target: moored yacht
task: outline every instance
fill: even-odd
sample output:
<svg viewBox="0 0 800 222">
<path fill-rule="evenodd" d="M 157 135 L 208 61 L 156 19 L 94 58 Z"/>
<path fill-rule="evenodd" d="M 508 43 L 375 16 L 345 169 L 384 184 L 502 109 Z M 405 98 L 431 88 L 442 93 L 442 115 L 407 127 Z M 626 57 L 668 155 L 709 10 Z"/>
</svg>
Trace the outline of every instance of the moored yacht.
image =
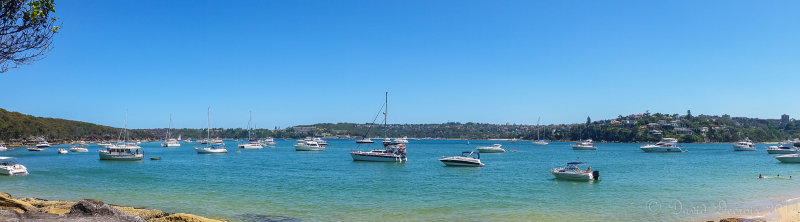
<svg viewBox="0 0 800 222">
<path fill-rule="evenodd" d="M 252 131 L 251 125 L 252 119 L 252 111 L 250 111 L 250 115 L 247 127 L 248 138 L 247 143 L 242 143 L 238 144 L 238 148 L 247 149 L 259 149 L 263 148 L 262 143 L 255 139 L 251 139 Z"/>
<path fill-rule="evenodd" d="M 40 142 L 36 144 L 36 147 L 39 148 L 48 148 L 52 146 L 48 143 L 49 142 L 43 140 L 43 141 Z"/>
<path fill-rule="evenodd" d="M 536 125 L 537 133 L 537 140 L 532 142 L 533 145 L 544 146 L 548 145 L 550 143 L 546 140 L 544 140 L 540 139 L 540 135 L 539 131 L 540 129 L 539 124 L 540 118 L 538 118 L 537 121 L 537 127 Z"/>
<path fill-rule="evenodd" d="M 438 159 L 447 166 L 453 166 L 474 167 L 481 167 L 485 166 L 480 159 L 480 154 L 473 151 L 463 151 L 460 156 L 445 157 Z M 475 157 L 472 157 L 474 153 Z"/>
<path fill-rule="evenodd" d="M 57 150 L 58 154 L 68 154 L 68 151 L 67 150 L 63 148 L 60 148 Z"/>
<path fill-rule="evenodd" d="M 88 152 L 88 149 L 86 148 L 74 146 L 71 146 L 69 150 L 71 152 Z"/>
<path fill-rule="evenodd" d="M 479 147 L 475 148 L 481 153 L 503 153 L 507 151 L 501 147 L 503 145 L 499 144 L 494 144 L 491 146 L 487 146 Z"/>
<path fill-rule="evenodd" d="M 313 140 L 298 140 L 294 147 L 296 151 L 324 151 L 325 147 L 317 142 Z"/>
<path fill-rule="evenodd" d="M 404 143 L 402 144 L 408 143 L 407 137 L 402 137 L 404 138 L 396 138 L 395 137 L 394 142 L 399 144 L 400 143 Z"/>
<path fill-rule="evenodd" d="M 208 114 L 207 119 L 208 117 L 207 125 L 208 123 L 207 132 L 207 138 L 205 139 L 206 143 L 206 147 L 194 147 L 194 150 L 199 154 L 223 154 L 228 152 L 226 148 L 224 143 L 220 139 L 212 140 L 210 138 L 210 107 L 208 107 Z"/>
<path fill-rule="evenodd" d="M 592 139 L 587 139 L 575 144 L 572 144 L 571 146 L 573 150 L 597 150 L 598 148 L 597 146 L 593 145 L 593 143 Z"/>
<path fill-rule="evenodd" d="M 388 162 L 403 162 L 407 161 L 406 150 L 406 144 L 401 144 L 393 143 L 387 136 L 383 141 L 384 149 L 375 149 L 368 151 L 364 151 L 356 150 L 349 152 L 354 161 Z M 388 102 L 388 91 L 385 94 L 385 103 L 383 104 L 384 112 L 383 111 L 384 119 L 384 128 L 388 130 L 387 124 Z"/>
<path fill-rule="evenodd" d="M 175 139 L 171 138 L 171 130 L 172 116 L 170 113 L 170 121 L 168 127 L 168 129 L 165 142 L 163 142 L 160 146 L 169 148 L 170 147 L 180 147 L 181 145 L 179 141 L 180 139 L 180 135 L 178 139 Z"/>
<path fill-rule="evenodd" d="M 16 159 L 17 158 L 9 157 L 0 157 L 0 174 L 13 176 L 16 175 L 24 175 L 28 174 L 27 168 L 23 165 L 18 163 Z"/>
<path fill-rule="evenodd" d="M 105 160 L 128 161 L 135 161 L 142 160 L 144 156 L 144 152 L 139 152 L 140 147 L 134 143 L 125 143 L 121 144 L 116 144 L 109 146 L 105 148 L 104 152 L 98 152 L 100 160 Z"/>
<path fill-rule="evenodd" d="M 329 143 L 321 138 L 317 137 L 314 137 L 312 140 L 312 141 L 317 143 L 318 145 L 323 146 L 328 146 L 329 144 Z"/>
<path fill-rule="evenodd" d="M 366 143 L 370 144 L 375 142 L 373 141 L 369 138 L 363 138 L 365 139 L 357 140 L 356 139 L 355 143 L 359 143 L 368 144 Z"/>
<path fill-rule="evenodd" d="M 265 139 L 260 140 L 261 145 L 264 146 L 274 146 L 276 144 L 274 140 L 274 138 L 270 137 L 268 137 Z"/>
<path fill-rule="evenodd" d="M 775 156 L 776 159 L 783 163 L 800 163 L 800 154 L 794 153 L 796 154 L 787 154 L 779 155 Z"/>
<path fill-rule="evenodd" d="M 745 140 L 739 141 L 733 144 L 734 151 L 755 151 L 756 149 L 754 143 L 748 138 L 743 139 Z"/>
<path fill-rule="evenodd" d="M 112 143 L 97 143 L 98 146 L 105 148 L 107 148 L 107 147 L 112 145 Z"/>
<path fill-rule="evenodd" d="M 792 154 L 799 153 L 800 151 L 795 147 L 791 141 L 786 141 L 776 146 L 770 146 L 765 150 L 770 154 Z"/>
<path fill-rule="evenodd" d="M 642 146 L 639 148 L 645 152 L 683 152 L 687 151 L 683 149 L 677 145 L 677 139 L 673 138 L 663 138 L 662 140 L 655 144 L 650 144 Z"/>
<path fill-rule="evenodd" d="M 599 171 L 591 171 L 591 167 L 589 167 L 585 170 L 580 169 L 580 165 L 584 163 L 581 162 L 569 162 L 565 167 L 561 168 L 554 168 L 549 171 L 554 175 L 556 179 L 578 181 L 586 181 L 599 180 Z"/>
</svg>

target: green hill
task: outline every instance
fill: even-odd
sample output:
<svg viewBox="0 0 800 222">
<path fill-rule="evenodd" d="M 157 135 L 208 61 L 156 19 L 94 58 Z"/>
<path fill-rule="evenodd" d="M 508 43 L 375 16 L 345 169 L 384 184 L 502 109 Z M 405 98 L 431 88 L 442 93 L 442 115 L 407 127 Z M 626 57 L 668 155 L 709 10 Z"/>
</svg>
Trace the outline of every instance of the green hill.
<svg viewBox="0 0 800 222">
<path fill-rule="evenodd" d="M 0 108 L 0 140 L 9 143 L 28 143 L 40 138 L 57 143 L 64 141 L 83 140 L 103 140 L 116 139 L 121 131 L 117 128 L 105 126 L 84 122 L 53 118 L 37 117 L 16 112 L 11 112 L 4 109 Z"/>
</svg>

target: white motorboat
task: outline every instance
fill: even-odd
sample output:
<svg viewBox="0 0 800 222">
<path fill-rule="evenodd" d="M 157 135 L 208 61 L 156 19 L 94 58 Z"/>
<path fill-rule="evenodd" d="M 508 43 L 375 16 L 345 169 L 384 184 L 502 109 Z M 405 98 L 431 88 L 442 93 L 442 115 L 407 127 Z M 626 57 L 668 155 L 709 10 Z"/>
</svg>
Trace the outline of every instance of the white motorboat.
<svg viewBox="0 0 800 222">
<path fill-rule="evenodd" d="M 540 129 L 539 124 L 540 118 L 538 118 L 537 121 L 536 130 L 537 128 L 537 140 L 532 142 L 533 145 L 544 146 L 548 145 L 550 143 L 546 140 L 544 140 L 540 139 L 540 135 L 539 131 Z"/>
<path fill-rule="evenodd" d="M 0 157 L 0 174 L 13 176 L 16 175 L 24 175 L 28 174 L 27 168 L 23 165 L 18 163 L 16 159 L 17 158 L 9 157 Z"/>
<path fill-rule="evenodd" d="M 5 145 L 5 144 L 0 143 L 0 151 L 7 151 L 8 149 Z"/>
<path fill-rule="evenodd" d="M 311 140 L 312 141 L 306 140 L 298 140 L 298 143 L 294 145 L 295 150 L 298 151 L 324 151 L 326 148 L 315 141 Z"/>
<path fill-rule="evenodd" d="M 264 146 L 274 146 L 276 144 L 274 140 L 274 138 L 270 137 L 267 138 L 262 140 L 260 140 L 261 145 Z"/>
<path fill-rule="evenodd" d="M 183 140 L 183 142 L 188 143 L 192 143 L 192 142 L 191 138 L 186 138 L 188 139 Z"/>
<path fill-rule="evenodd" d="M 39 152 L 37 151 L 42 151 L 45 149 L 41 148 L 33 147 L 28 147 L 27 150 L 30 151 Z"/>
<path fill-rule="evenodd" d="M 394 139 L 394 143 L 398 143 L 398 144 L 402 143 L 403 144 L 408 143 L 407 137 L 402 137 L 404 138 L 396 138 Z"/>
<path fill-rule="evenodd" d="M 67 150 L 63 148 L 60 148 L 57 150 L 58 154 L 68 154 L 68 151 Z"/>
<path fill-rule="evenodd" d="M 105 148 L 107 148 L 107 147 L 112 145 L 112 143 L 97 143 L 98 146 Z"/>
<path fill-rule="evenodd" d="M 248 139 L 248 143 L 242 143 L 238 145 L 238 148 L 247 149 L 261 149 L 263 148 L 262 143 L 257 140 L 251 140 L 253 139 L 249 140 Z"/>
<path fill-rule="evenodd" d="M 354 143 L 361 144 L 370 144 L 375 142 L 373 141 L 369 138 L 365 138 L 363 139 L 354 141 L 356 142 Z"/>
<path fill-rule="evenodd" d="M 677 145 L 677 139 L 673 138 L 663 138 L 662 140 L 655 144 L 650 144 L 642 146 L 639 148 L 645 152 L 683 152 L 687 151 L 681 148 L 681 147 Z"/>
<path fill-rule="evenodd" d="M 317 143 L 318 145 L 323 146 L 328 146 L 329 144 L 329 143 L 321 138 L 315 137 L 312 140 L 312 141 Z"/>
<path fill-rule="evenodd" d="M 90 151 L 86 148 L 74 146 L 71 146 L 69 150 L 71 152 L 87 152 Z"/>
<path fill-rule="evenodd" d="M 743 139 L 745 140 L 739 141 L 733 144 L 734 151 L 756 151 L 756 149 L 754 143 L 748 138 Z"/>
<path fill-rule="evenodd" d="M 37 149 L 38 148 L 48 148 L 52 146 L 46 141 L 42 141 L 36 144 Z"/>
<path fill-rule="evenodd" d="M 800 153 L 800 151 L 795 147 L 791 141 L 787 141 L 782 143 L 777 146 L 770 146 L 765 150 L 770 154 L 791 154 Z"/>
<path fill-rule="evenodd" d="M 180 142 L 176 139 L 174 139 L 170 138 L 161 144 L 162 147 L 179 147 L 181 146 Z"/>
<path fill-rule="evenodd" d="M 194 147 L 194 150 L 199 154 L 223 154 L 228 152 L 226 148 L 224 143 L 220 139 L 212 140 L 210 138 L 210 107 L 208 107 L 207 122 L 208 125 L 207 130 L 207 138 L 205 139 L 206 143 L 206 147 Z"/>
<path fill-rule="evenodd" d="M 440 159 L 438 159 L 447 166 L 453 166 L 474 167 L 481 167 L 485 166 L 480 159 L 480 154 L 473 151 L 463 151 L 460 156 L 445 157 Z M 475 157 L 472 157 L 474 153 Z"/>
<path fill-rule="evenodd" d="M 142 160 L 144 156 L 144 152 L 139 152 L 140 147 L 134 143 L 125 143 L 121 144 L 116 144 L 109 146 L 102 151 L 106 152 L 98 152 L 99 154 L 100 160 L 130 161 L 135 161 Z"/>
<path fill-rule="evenodd" d="M 593 141 L 591 139 L 587 139 L 575 144 L 572 144 L 571 146 L 573 150 L 597 150 L 598 148 L 597 146 L 593 145 Z"/>
<path fill-rule="evenodd" d="M 475 148 L 481 153 L 502 153 L 507 151 L 501 147 L 503 145 L 499 144 L 494 144 L 491 146 L 487 146 L 479 147 Z"/>
<path fill-rule="evenodd" d="M 88 146 L 88 143 L 84 141 L 80 141 L 77 143 L 81 146 Z"/>
<path fill-rule="evenodd" d="M 586 181 L 599 180 L 599 171 L 591 171 L 591 167 L 589 167 L 585 170 L 580 169 L 580 165 L 584 163 L 581 162 L 569 162 L 565 167 L 561 168 L 554 168 L 549 171 L 554 175 L 556 179 L 576 181 Z"/>
<path fill-rule="evenodd" d="M 783 163 L 800 163 L 800 154 L 796 154 L 798 153 L 794 154 L 787 154 L 779 155 L 775 156 L 776 159 Z"/>
</svg>

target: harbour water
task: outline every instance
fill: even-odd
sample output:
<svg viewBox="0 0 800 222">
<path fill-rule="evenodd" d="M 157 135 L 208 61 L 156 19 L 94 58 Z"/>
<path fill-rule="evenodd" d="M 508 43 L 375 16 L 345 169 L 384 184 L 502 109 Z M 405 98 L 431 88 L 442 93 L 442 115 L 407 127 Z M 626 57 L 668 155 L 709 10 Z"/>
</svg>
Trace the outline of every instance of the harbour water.
<svg viewBox="0 0 800 222">
<path fill-rule="evenodd" d="M 42 152 L 30 152 L 22 148 L 0 153 L 1 156 L 13 156 L 29 168 L 30 176 L 0 177 L 0 190 L 16 196 L 30 196 L 48 199 L 74 200 L 92 198 L 115 204 L 159 209 L 169 212 L 185 212 L 213 218 L 237 220 L 244 214 L 284 216 L 311 221 L 449 220 L 469 221 L 502 220 L 551 221 L 637 221 L 644 220 L 667 221 L 715 218 L 737 214 L 754 214 L 800 195 L 796 188 L 799 178 L 790 180 L 789 176 L 800 177 L 800 164 L 782 164 L 764 151 L 767 145 L 758 144 L 756 152 L 734 152 L 730 144 L 681 144 L 689 153 L 643 153 L 638 147 L 643 144 L 597 143 L 598 151 L 573 151 L 566 143 L 554 142 L 547 146 L 533 146 L 529 142 L 433 140 L 411 140 L 408 146 L 408 163 L 353 162 L 348 153 L 357 146 L 353 140 L 333 140 L 325 152 L 295 152 L 292 140 L 278 140 L 274 148 L 235 152 L 235 142 L 227 142 L 229 153 L 222 155 L 201 155 L 190 149 L 194 144 L 184 144 L 178 148 L 162 148 L 158 142 L 142 144 L 147 157 L 163 157 L 157 161 L 147 159 L 135 162 L 98 161 L 97 146 L 89 146 L 90 152 L 59 155 L 54 147 Z M 513 152 L 480 155 L 486 166 L 481 168 L 446 167 L 436 159 L 498 142 Z M 585 183 L 554 180 L 548 170 L 578 160 L 600 172 L 601 181 Z M 759 172 L 769 178 L 757 179 Z M 783 178 L 774 178 L 779 173 Z"/>
</svg>

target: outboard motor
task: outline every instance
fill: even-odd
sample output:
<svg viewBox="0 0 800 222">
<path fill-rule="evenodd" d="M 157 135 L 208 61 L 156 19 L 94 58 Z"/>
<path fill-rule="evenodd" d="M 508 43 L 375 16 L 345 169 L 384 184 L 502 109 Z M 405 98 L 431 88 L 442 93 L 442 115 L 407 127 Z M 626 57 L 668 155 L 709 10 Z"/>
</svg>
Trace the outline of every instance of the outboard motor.
<svg viewBox="0 0 800 222">
<path fill-rule="evenodd" d="M 599 171 L 594 171 L 592 173 L 594 181 L 595 180 L 599 180 Z"/>
</svg>

